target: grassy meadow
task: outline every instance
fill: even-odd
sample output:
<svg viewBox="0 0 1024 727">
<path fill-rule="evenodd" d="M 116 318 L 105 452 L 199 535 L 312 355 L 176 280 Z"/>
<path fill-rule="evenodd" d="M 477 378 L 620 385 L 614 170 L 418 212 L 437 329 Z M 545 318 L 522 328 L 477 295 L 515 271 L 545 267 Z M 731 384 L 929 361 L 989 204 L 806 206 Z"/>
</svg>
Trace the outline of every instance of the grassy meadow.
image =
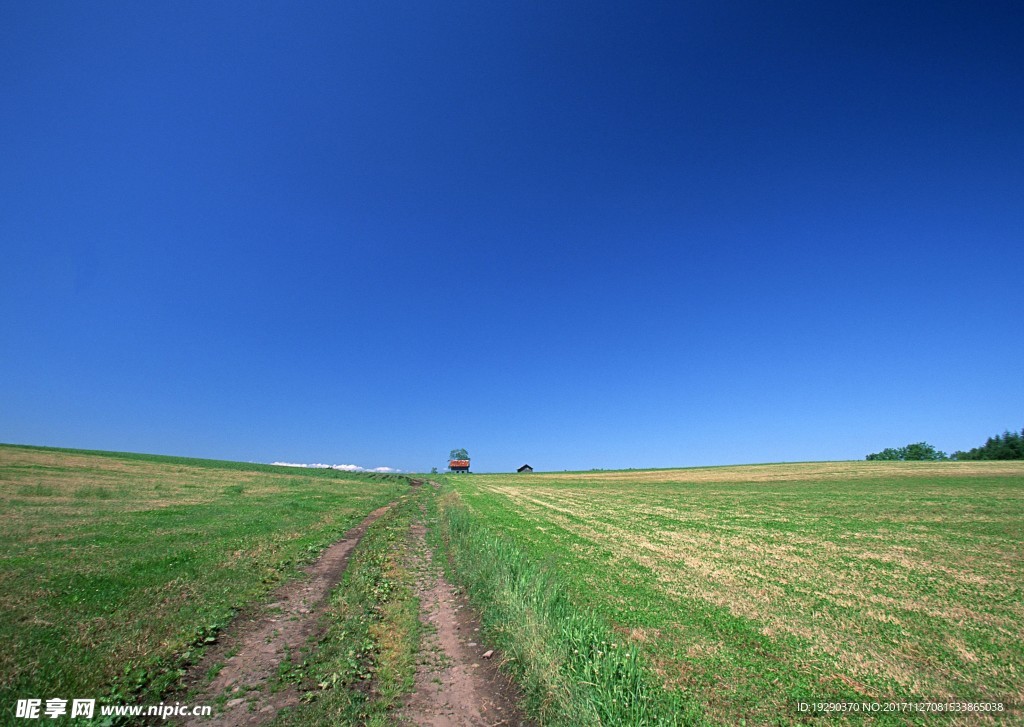
<svg viewBox="0 0 1024 727">
<path fill-rule="evenodd" d="M 409 489 L 404 478 L 190 459 L 0 445 L 0 644 L 0 699 L 6 720 L 16 698 L 101 698 L 139 704 L 160 702 L 160 695 L 179 682 L 183 667 L 240 610 L 253 603 L 370 513 Z"/>
<path fill-rule="evenodd" d="M 519 612 L 478 588 L 475 597 L 484 610 L 507 615 L 490 619 L 494 632 L 507 631 L 505 648 L 530 652 L 528 629 L 521 628 L 532 609 L 548 620 L 546 650 L 535 669 L 574 674 L 563 691 L 580 693 L 561 708 L 563 722 L 591 706 L 599 712 L 615 700 L 614 684 L 585 675 L 642 669 L 635 692 L 650 700 L 652 681 L 667 696 L 663 712 L 635 717 L 636 723 L 706 721 L 715 724 L 786 724 L 807 719 L 795 710 L 796 701 L 1000 701 L 1012 707 L 998 721 L 1024 722 L 1024 515 L 1024 462 L 902 463 L 846 462 L 666 470 L 458 476 L 446 477 L 450 510 L 458 513 L 449 537 L 457 544 L 459 531 L 476 528 L 503 542 L 489 559 L 520 558 L 550 581 L 546 587 L 522 590 Z M 592 659 L 574 667 L 581 649 L 557 620 L 586 621 L 601 642 L 589 646 Z M 487 547 L 477 540 L 465 547 L 461 564 L 464 582 L 483 579 L 471 553 Z M 488 581 L 495 594 L 522 576 L 524 565 L 516 564 Z M 530 607 L 554 587 L 565 591 L 567 605 Z M 870 718 L 880 723 L 928 722 L 936 716 L 903 714 Z M 606 661 L 612 647 L 636 657 Z M 953 719 L 976 724 L 972 714 Z"/>
<path fill-rule="evenodd" d="M 274 724 L 390 724 L 411 686 L 420 633 L 408 533 L 412 522 L 423 522 L 450 575 L 480 610 L 484 633 L 523 688 L 524 708 L 543 725 L 788 724 L 822 720 L 795 711 L 797 701 L 1003 702 L 1009 710 L 996 716 L 953 715 L 952 723 L 1024 722 L 1024 462 L 839 462 L 680 469 L 435 477 L 441 486 L 408 487 L 406 478 L 190 459 L 0 445 L 0 702 L 6 724 L 16 698 L 98 698 L 110 702 L 152 704 L 179 688 L 184 669 L 238 612 L 252 606 L 374 509 L 396 499 L 398 504 L 367 531 L 331 601 L 326 634 L 318 649 L 280 667 L 279 681 L 300 684 L 304 701 Z M 949 722 L 945 716 L 904 714 L 848 715 L 844 721 L 886 724 Z"/>
</svg>

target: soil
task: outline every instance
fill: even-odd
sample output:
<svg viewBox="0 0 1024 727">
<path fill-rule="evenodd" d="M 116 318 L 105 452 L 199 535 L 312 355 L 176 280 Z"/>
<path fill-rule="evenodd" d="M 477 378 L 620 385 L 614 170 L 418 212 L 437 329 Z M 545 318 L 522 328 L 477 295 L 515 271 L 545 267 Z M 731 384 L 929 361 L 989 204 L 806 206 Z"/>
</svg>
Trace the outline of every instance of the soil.
<svg viewBox="0 0 1024 727">
<path fill-rule="evenodd" d="M 192 704 L 214 704 L 219 696 L 226 693 L 230 695 L 222 711 L 211 718 L 196 717 L 182 721 L 183 725 L 221 725 L 228 727 L 259 724 L 271 720 L 281 708 L 298 704 L 300 694 L 294 685 L 271 693 L 268 684 L 278 672 L 279 665 L 289 657 L 298 658 L 301 648 L 323 630 L 323 616 L 328 604 L 328 596 L 343 574 L 351 552 L 370 524 L 389 509 L 389 505 L 374 511 L 356 527 L 346 533 L 345 537 L 327 548 L 315 563 L 305 569 L 304 577 L 285 584 L 274 592 L 269 603 L 253 613 L 237 619 L 185 678 L 185 684 L 193 689 L 187 700 Z M 205 675 L 219 664 L 224 664 L 211 683 L 203 684 Z"/>
<path fill-rule="evenodd" d="M 425 539 L 426 529 L 422 524 L 413 524 L 411 531 L 415 554 L 413 566 L 418 572 L 417 594 L 421 604 L 421 621 L 425 626 L 415 681 L 415 690 L 398 716 L 401 723 L 435 727 L 465 727 L 532 724 L 517 707 L 520 697 L 519 690 L 499 668 L 501 654 L 481 642 L 479 618 L 459 591 L 448 582 L 434 562 L 432 552 Z"/>
</svg>

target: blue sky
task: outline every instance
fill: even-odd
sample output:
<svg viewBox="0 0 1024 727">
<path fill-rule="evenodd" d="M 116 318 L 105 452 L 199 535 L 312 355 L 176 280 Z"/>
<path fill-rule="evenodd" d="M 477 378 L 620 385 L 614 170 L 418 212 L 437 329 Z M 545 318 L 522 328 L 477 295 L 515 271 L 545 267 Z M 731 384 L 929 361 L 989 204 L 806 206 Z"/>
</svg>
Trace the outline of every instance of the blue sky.
<svg viewBox="0 0 1024 727">
<path fill-rule="evenodd" d="M 1024 11 L 1014 2 L 394 3 L 8 3 L 0 14 L 0 441 L 263 461 L 320 462 L 421 470 L 443 465 L 449 448 L 466 447 L 480 471 L 505 471 L 527 462 L 540 470 L 861 458 L 869 452 L 924 439 L 947 451 L 979 445 L 991 434 L 1024 426 L 1024 329 L 1018 309 L 1024 285 Z"/>
</svg>

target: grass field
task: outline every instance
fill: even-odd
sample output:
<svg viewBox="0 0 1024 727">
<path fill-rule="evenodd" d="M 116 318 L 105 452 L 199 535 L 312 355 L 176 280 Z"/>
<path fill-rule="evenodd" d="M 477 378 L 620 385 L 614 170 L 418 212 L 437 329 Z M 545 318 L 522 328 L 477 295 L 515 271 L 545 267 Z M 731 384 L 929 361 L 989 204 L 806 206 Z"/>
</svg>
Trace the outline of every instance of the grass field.
<svg viewBox="0 0 1024 727">
<path fill-rule="evenodd" d="M 409 488 L 405 478 L 174 458 L 0 445 L 0 695 L 5 724 L 15 698 L 98 697 L 110 702 L 155 703 L 179 687 L 183 669 L 239 611 L 253 605 L 382 503 L 398 501 L 360 543 L 332 600 L 327 634 L 316 652 L 282 666 L 280 680 L 300 684 L 310 698 L 276 724 L 388 724 L 409 688 L 419 636 L 418 603 L 412 593 L 408 531 L 412 521 L 427 523 L 430 540 L 481 611 L 484 635 L 499 647 L 524 690 L 525 707 L 544 724 L 790 724 L 810 720 L 795 710 L 796 701 L 927 701 L 1002 702 L 1010 709 L 994 721 L 1024 724 L 1024 462 L 816 463 L 691 469 L 438 477 L 442 487 Z M 935 723 L 936 716 L 870 716 L 871 723 Z M 965 725 L 993 720 L 972 715 L 952 719 Z"/>
<path fill-rule="evenodd" d="M 695 708 L 714 724 L 766 724 L 799 721 L 795 701 L 996 701 L 1021 705 L 1024 696 L 1024 462 L 933 463 L 848 462 L 671 470 L 447 477 L 467 515 L 550 573 L 568 590 L 577 611 L 595 614 L 615 636 L 618 648 L 632 648 L 661 687 Z M 1010 722 L 1024 721 L 1024 713 L 1015 710 L 1001 717 Z M 888 720 L 900 724 L 912 719 L 905 714 Z"/>
<path fill-rule="evenodd" d="M 0 701 L 6 714 L 17 698 L 107 697 L 113 701 L 159 703 L 160 695 L 177 683 L 183 666 L 241 609 L 254 602 L 372 511 L 408 489 L 404 478 L 175 458 L 4 446 L 0 446 L 0 628 Z"/>
</svg>

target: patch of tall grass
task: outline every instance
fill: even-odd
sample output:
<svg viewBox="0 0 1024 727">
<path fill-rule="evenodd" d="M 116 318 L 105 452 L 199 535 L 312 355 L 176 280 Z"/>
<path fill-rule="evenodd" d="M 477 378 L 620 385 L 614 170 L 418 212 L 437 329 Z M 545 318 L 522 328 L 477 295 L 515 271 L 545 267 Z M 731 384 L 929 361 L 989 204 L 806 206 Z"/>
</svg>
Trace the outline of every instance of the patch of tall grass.
<svg viewBox="0 0 1024 727">
<path fill-rule="evenodd" d="M 507 666 L 526 693 L 526 709 L 546 724 L 573 725 L 688 725 L 705 723 L 699 707 L 678 693 L 663 688 L 632 644 L 624 643 L 598 616 L 580 608 L 554 572 L 531 560 L 509 539 L 491 528 L 462 503 L 456 492 L 448 492 L 438 500 L 440 532 L 455 582 L 465 587 L 474 606 L 480 610 L 486 633 L 504 653 Z"/>
</svg>

